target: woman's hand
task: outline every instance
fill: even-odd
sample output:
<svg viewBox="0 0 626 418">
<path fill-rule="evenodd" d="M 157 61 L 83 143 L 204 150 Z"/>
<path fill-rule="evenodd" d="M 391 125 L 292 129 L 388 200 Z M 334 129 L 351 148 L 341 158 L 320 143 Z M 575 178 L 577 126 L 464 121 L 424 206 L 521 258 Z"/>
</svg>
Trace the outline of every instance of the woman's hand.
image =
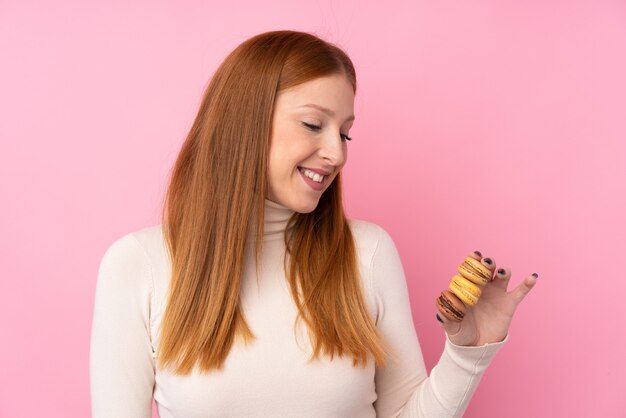
<svg viewBox="0 0 626 418">
<path fill-rule="evenodd" d="M 437 314 L 437 318 L 443 320 L 442 325 L 451 342 L 457 345 L 466 346 L 478 346 L 502 341 L 506 336 L 515 311 L 518 305 L 536 284 L 537 277 L 533 275 L 528 276 L 513 291 L 507 292 L 507 288 L 511 275 L 511 270 L 506 267 L 496 267 L 496 261 L 491 257 L 483 257 L 473 252 L 472 257 L 478 260 L 492 272 L 492 279 L 482 289 L 482 293 L 476 305 L 466 307 L 465 315 L 460 322 L 447 320 L 443 315 Z"/>
</svg>

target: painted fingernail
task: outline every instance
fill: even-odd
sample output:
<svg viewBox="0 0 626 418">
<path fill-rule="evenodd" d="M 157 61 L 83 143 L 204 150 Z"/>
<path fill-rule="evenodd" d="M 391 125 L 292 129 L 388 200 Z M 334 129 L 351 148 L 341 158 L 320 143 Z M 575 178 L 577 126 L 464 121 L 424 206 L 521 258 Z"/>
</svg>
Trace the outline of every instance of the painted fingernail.
<svg viewBox="0 0 626 418">
<path fill-rule="evenodd" d="M 498 268 L 498 274 L 502 276 L 505 276 L 506 272 L 504 269 L 500 268 L 499 270 Z"/>
<path fill-rule="evenodd" d="M 532 276 L 533 276 L 537 279 L 538 278 L 538 274 L 537 273 L 533 273 Z"/>
<path fill-rule="evenodd" d="M 482 253 L 479 251 L 474 251 L 474 252 L 477 256 L 482 257 Z"/>
<path fill-rule="evenodd" d="M 443 324 L 443 321 L 440 317 L 438 313 L 436 315 L 436 319 L 441 323 Z"/>
<path fill-rule="evenodd" d="M 492 263 L 492 260 L 489 258 L 484 258 L 484 260 L 483 261 L 489 265 L 493 264 Z"/>
</svg>

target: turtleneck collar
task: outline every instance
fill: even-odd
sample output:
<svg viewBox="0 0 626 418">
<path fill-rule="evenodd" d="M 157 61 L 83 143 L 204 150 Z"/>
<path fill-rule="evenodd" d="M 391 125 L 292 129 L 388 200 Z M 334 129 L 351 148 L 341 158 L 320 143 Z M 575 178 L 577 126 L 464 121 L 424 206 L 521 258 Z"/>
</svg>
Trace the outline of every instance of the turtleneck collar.
<svg viewBox="0 0 626 418">
<path fill-rule="evenodd" d="M 296 211 L 277 203 L 266 198 L 264 206 L 264 240 L 282 239 L 289 219 Z M 255 235 L 255 233 L 251 231 L 250 235 Z"/>
</svg>

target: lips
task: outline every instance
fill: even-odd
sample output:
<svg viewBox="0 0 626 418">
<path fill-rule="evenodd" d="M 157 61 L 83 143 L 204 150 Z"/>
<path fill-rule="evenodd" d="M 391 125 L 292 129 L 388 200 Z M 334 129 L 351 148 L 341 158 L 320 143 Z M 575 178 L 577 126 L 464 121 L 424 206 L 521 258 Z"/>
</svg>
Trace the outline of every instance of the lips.
<svg viewBox="0 0 626 418">
<path fill-rule="evenodd" d="M 304 169 L 299 167 L 298 170 L 304 182 L 313 189 L 317 191 L 323 191 L 327 182 L 327 177 L 324 177 L 324 178 L 321 183 L 316 182 L 305 175 L 303 171 Z"/>
</svg>

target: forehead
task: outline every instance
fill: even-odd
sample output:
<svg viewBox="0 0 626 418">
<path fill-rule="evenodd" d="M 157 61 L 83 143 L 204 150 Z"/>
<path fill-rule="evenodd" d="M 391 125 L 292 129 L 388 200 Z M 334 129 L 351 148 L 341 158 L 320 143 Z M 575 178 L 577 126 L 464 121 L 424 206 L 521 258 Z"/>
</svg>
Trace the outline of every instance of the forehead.
<svg viewBox="0 0 626 418">
<path fill-rule="evenodd" d="M 317 78 L 279 92 L 276 99 L 276 107 L 283 111 L 296 111 L 317 110 L 321 107 L 328 109 L 338 117 L 347 118 L 353 114 L 354 102 L 354 92 L 352 86 L 346 77 L 342 75 L 335 75 Z"/>
</svg>

